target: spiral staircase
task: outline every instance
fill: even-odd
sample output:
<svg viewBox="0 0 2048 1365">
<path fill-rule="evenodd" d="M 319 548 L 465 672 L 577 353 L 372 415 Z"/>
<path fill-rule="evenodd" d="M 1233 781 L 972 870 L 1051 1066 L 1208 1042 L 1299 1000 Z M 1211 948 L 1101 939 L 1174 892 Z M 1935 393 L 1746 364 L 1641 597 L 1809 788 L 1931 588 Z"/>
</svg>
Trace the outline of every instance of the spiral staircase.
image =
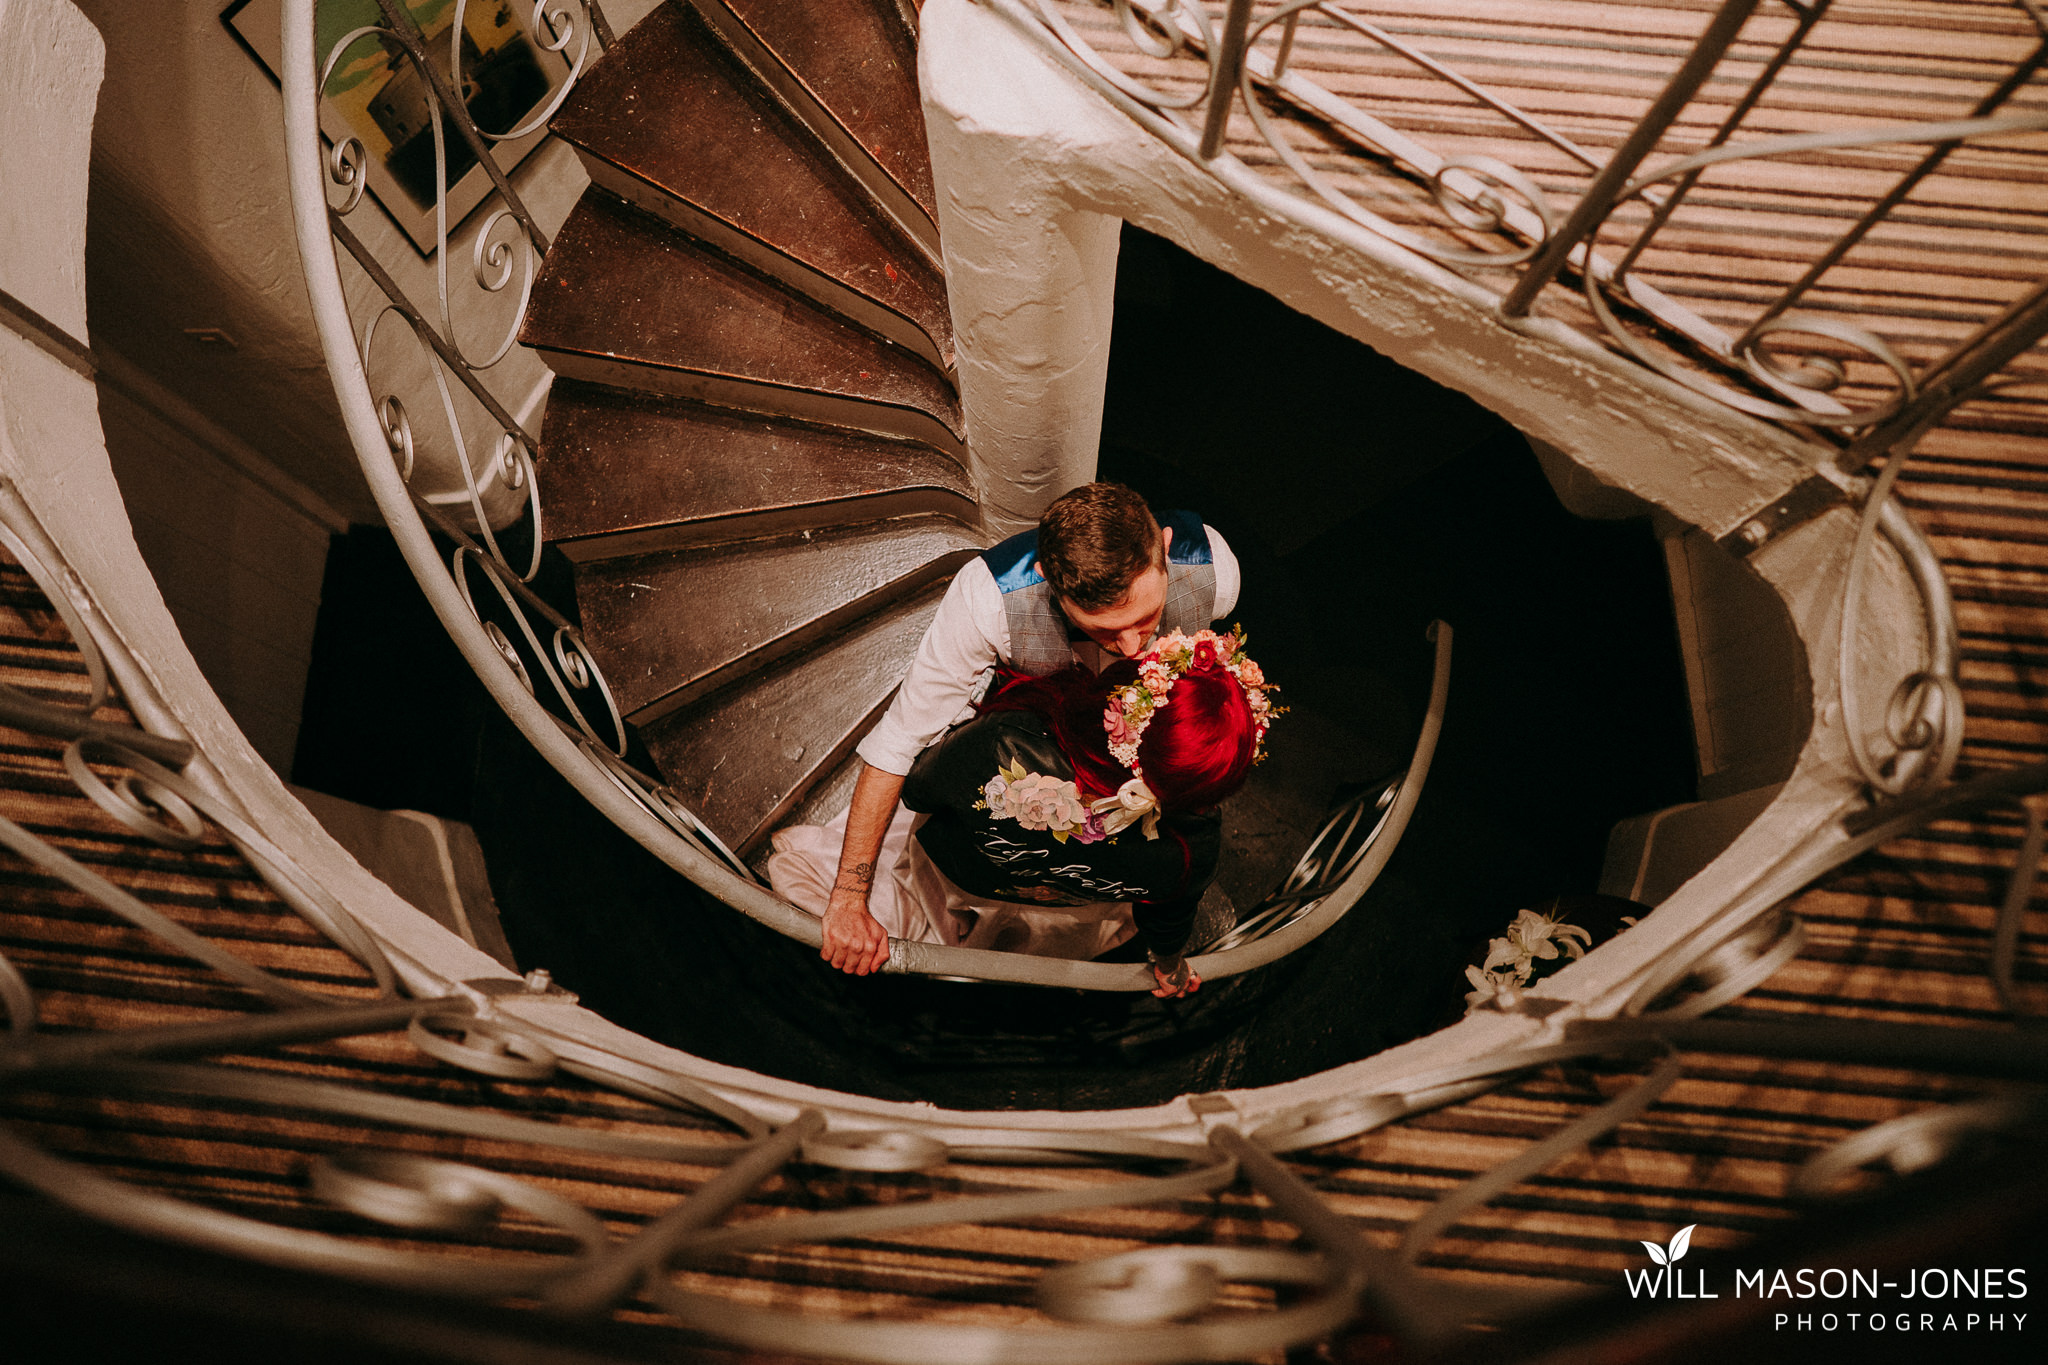
<svg viewBox="0 0 2048 1365">
<path fill-rule="evenodd" d="M 619 704 L 674 789 L 725 842 L 744 854 L 838 767 L 892 694 L 953 571 L 982 547 L 951 365 L 952 343 L 916 78 L 912 17 L 888 4 L 664 4 L 621 37 L 553 120 L 553 130 L 577 149 L 593 181 L 551 247 L 521 334 L 557 373 L 542 434 L 543 526 L 574 567 L 581 623 Z"/>
<path fill-rule="evenodd" d="M 1195 1333 L 1300 1307 L 1290 1281 L 1228 1287 L 1224 1314 L 1178 1325 L 1053 1327 L 1054 1343 L 1007 1337 L 1048 1263 L 1212 1248 L 1308 1273 L 1290 1254 L 1299 1230 L 1343 1259 L 1430 1221 L 1449 1191 L 1458 1221 L 1419 1258 L 1431 1281 L 1501 1300 L 1531 1284 L 1608 1288 L 1643 1261 L 1639 1241 L 1697 1227 L 1694 1263 L 1957 1265 L 2028 1254 L 2047 1198 L 2035 1135 L 2004 1165 L 1935 1171 L 1897 1221 L 1830 1222 L 1803 1244 L 1758 1245 L 1793 1223 L 1813 1157 L 1844 1180 L 1873 1151 L 1902 1171 L 1945 1150 L 1938 1124 L 2011 1101 L 2003 1083 L 2041 1071 L 1983 963 L 2000 929 L 2004 865 L 2038 836 L 2009 805 L 1948 809 L 1792 896 L 1812 932 L 1769 982 L 1681 1037 L 1658 1103 L 1616 1120 L 1610 1143 L 1560 1158 L 1549 1144 L 1613 1108 L 1643 1068 L 1630 1055 L 1518 1066 L 1390 1117 L 1376 1091 L 1266 1116 L 1221 1095 L 1183 1096 L 1174 1113 L 1195 1134 L 1263 1118 L 1291 1161 L 1243 1150 L 1249 1190 L 1212 1175 L 1139 1176 L 1202 1145 L 1099 1141 L 1128 1170 L 1069 1169 L 1043 1147 L 1000 1152 L 985 1131 L 937 1125 L 946 1145 L 877 1108 L 888 1142 L 828 1144 L 774 1093 L 753 1114 L 580 1041 L 563 996 L 531 981 L 529 1011 L 577 1068 L 549 1076 L 475 1040 L 394 1034 L 435 1002 L 399 998 L 353 954 L 311 932 L 218 829 L 174 852 L 159 837 L 169 797 L 122 808 L 81 784 L 48 730 L 8 729 L 0 810 L 109 882 L 302 988 L 382 1013 L 357 1036 L 319 1036 L 238 984 L 195 975 L 186 948 L 111 920 L 108 899 L 47 861 L 8 861 L 3 942 L 27 983 L 0 982 L 9 1015 L 7 1166 L 49 1200 L 0 1199 L 13 1347 L 46 1330 L 128 1355 L 195 1328 L 232 1360 L 302 1343 L 352 1358 L 645 1358 L 704 1350 L 705 1333 L 761 1350 L 902 1359 L 1048 1359 L 1084 1332 L 1090 1360 L 1141 1359 L 1129 1342 L 1185 1332 L 1143 1358 L 1439 1358 L 1386 1317 L 1356 1315 L 1356 1282 L 1305 1294 L 1351 1325 L 1332 1340 L 1299 1328 L 1230 1354 Z M 579 605 L 594 648 L 672 782 L 729 842 L 754 844 L 781 813 L 826 805 L 848 743 L 884 699 L 946 573 L 977 547 L 937 285 L 900 118 L 916 112 L 905 15 L 729 0 L 693 11 L 672 3 L 624 36 L 559 123 L 591 160 L 594 187 L 558 239 L 525 333 L 560 368 L 543 439 L 552 541 L 577 564 Z M 2039 426 L 1946 428 L 1936 458 L 1902 484 L 1954 577 L 1963 613 L 1971 778 L 2039 769 L 2048 618 L 2038 528 L 2045 478 Z M 743 1236 L 709 1241 L 652 1308 L 622 1280 L 609 1324 L 545 1322 L 498 1279 L 453 1309 L 408 1279 L 415 1264 L 532 1270 L 535 1293 L 593 1258 L 531 1201 L 501 1220 L 471 1186 L 383 1186 L 317 1154 L 394 1146 L 413 1157 L 517 1170 L 493 1190 L 545 1185 L 630 1263 L 636 1235 L 728 1220 Z M 1683 1357 L 1726 1347 L 1784 1350 L 1766 1320 L 1610 1302 L 1471 1346 L 1465 1358 Z M 72 578 L 0 570 L 4 680 L 51 702 L 82 704 L 97 666 L 63 645 Z M 266 1225 L 254 1249 L 227 1256 L 117 1234 L 166 1195 Z M 378 1294 L 246 1264 L 319 1237 L 384 1269 Z M 148 1066 L 232 1040 L 239 1059 L 213 1070 Z M 521 990 L 504 977 L 450 989 L 454 1010 Z M 168 711 L 132 667 L 118 689 L 135 716 Z M 1891 1030 L 1947 1033 L 1980 1051 L 1899 1048 Z M 2020 983 L 2038 991 L 2042 938 L 2016 932 Z M 832 251 L 789 225 L 828 217 L 846 234 Z M 142 1049 L 97 1073 L 89 1056 L 110 1039 Z M 120 734 L 132 715 L 111 701 L 94 715 Z M 960 1344 L 910 1335 L 924 1326 L 960 1331 Z M 335 1107 L 338 1082 L 362 1091 L 361 1107 Z M 1833 1052 L 1784 1041 L 1808 1026 Z M 671 112 L 706 135 L 664 135 Z M 774 1176 L 802 1138 L 803 1167 Z"/>
</svg>

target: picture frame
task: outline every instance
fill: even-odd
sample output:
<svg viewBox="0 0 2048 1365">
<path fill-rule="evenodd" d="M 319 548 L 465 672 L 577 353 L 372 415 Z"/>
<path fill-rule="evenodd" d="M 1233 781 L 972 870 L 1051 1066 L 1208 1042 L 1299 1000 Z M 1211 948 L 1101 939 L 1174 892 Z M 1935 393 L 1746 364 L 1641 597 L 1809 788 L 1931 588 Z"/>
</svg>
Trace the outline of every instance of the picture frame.
<svg viewBox="0 0 2048 1365">
<path fill-rule="evenodd" d="M 424 257 L 436 252 L 434 150 L 428 103 L 433 92 L 412 61 L 395 42 L 359 38 L 337 64 L 320 104 L 320 127 L 329 146 L 355 137 L 365 149 L 367 190 Z M 449 74 L 451 30 L 460 9 L 464 28 L 461 69 L 470 114 L 485 132 L 515 129 L 552 99 L 571 69 L 570 60 L 534 41 L 519 14 L 529 7 L 506 0 L 404 0 L 426 39 L 428 55 L 445 79 Z M 222 11 L 221 22 L 271 79 L 282 84 L 281 0 L 236 0 Z M 450 234 L 494 189 L 466 140 L 443 118 L 448 171 L 447 222 Z M 334 43 L 356 28 L 389 25 L 375 0 L 321 0 L 316 18 L 316 59 L 324 63 Z M 507 175 L 548 136 L 545 124 L 522 138 L 493 144 L 493 161 Z"/>
</svg>

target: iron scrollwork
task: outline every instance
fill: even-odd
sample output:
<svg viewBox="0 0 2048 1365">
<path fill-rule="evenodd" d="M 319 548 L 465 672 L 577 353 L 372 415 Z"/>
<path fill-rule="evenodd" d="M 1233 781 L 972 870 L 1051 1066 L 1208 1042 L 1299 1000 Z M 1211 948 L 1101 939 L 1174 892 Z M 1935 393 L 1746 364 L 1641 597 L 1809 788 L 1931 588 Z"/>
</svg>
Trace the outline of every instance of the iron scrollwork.
<svg viewBox="0 0 2048 1365">
<path fill-rule="evenodd" d="M 1676 1062 L 1660 1060 L 1646 1081 L 1457 1193 L 1409 1230 L 1407 1259 L 1376 1249 L 1272 1154 L 1343 1141 L 1561 1059 L 1663 1052 L 1657 1031 L 1736 997 L 1799 951 L 1796 921 L 1769 915 L 1702 931 L 1698 950 L 1641 977 L 1624 1030 L 1592 1040 L 1526 1044 L 1267 1116 L 1249 1134 L 1219 1123 L 1202 1143 L 1115 1131 L 957 1130 L 943 1114 L 926 1123 L 832 1125 L 814 1110 L 770 1119 L 679 1074 L 594 1048 L 499 1009 L 477 990 L 401 1000 L 376 939 L 234 812 L 154 758 L 179 738 L 68 736 L 105 809 L 144 837 L 189 841 L 194 824 L 214 820 L 377 980 L 377 1000 L 343 1005 L 267 975 L 212 944 L 190 954 L 271 997 L 280 1012 L 196 1029 L 49 1038 L 36 1032 L 35 999 L 20 971 L 0 955 L 1 1084 L 226 1098 L 442 1133 L 719 1168 L 719 1173 L 635 1235 L 615 1239 L 592 1214 L 527 1182 L 476 1165 L 398 1151 L 329 1156 L 312 1167 L 312 1194 L 383 1229 L 476 1231 L 515 1209 L 550 1227 L 565 1250 L 497 1266 L 276 1225 L 137 1189 L 0 1131 L 0 1165 L 21 1181 L 117 1225 L 257 1259 L 462 1296 L 530 1296 L 560 1309 L 607 1308 L 639 1292 L 679 1321 L 761 1349 L 824 1352 L 880 1361 L 1043 1360 L 1122 1362 L 1225 1357 L 1286 1349 L 1342 1326 L 1368 1296 L 1405 1332 L 1424 1340 L 1462 1323 L 1470 1310 L 1408 1264 L 1464 1210 L 1642 1111 L 1676 1079 Z M 1056 1324 L 1036 1327 L 830 1320 L 708 1296 L 677 1281 L 681 1268 L 746 1249 L 1206 1195 L 1243 1178 L 1310 1236 L 1313 1252 L 1199 1247 L 1130 1254 L 1053 1270 L 1039 1281 L 1039 1300 Z M 522 696 L 556 703 L 534 727 L 575 750 L 585 776 L 627 797 L 679 839 L 743 880 L 748 874 L 663 786 L 623 760 L 616 707 L 580 640 L 528 588 L 533 572 L 492 523 L 454 411 L 454 394 L 467 391 L 499 424 L 490 467 L 535 510 L 533 442 L 474 375 L 449 325 L 443 222 L 440 331 L 386 291 L 434 378 L 462 457 L 469 527 L 409 485 L 419 469 L 410 413 L 396 393 L 367 401 L 360 412 L 417 528 L 433 527 L 454 550 L 431 559 L 462 630 Z M 653 1104 L 693 1109 L 734 1130 L 727 1140 L 683 1143 L 547 1124 L 224 1066 L 174 1066 L 164 1058 L 244 1050 L 284 1039 L 340 1038 L 398 1030 L 432 1059 L 478 1075 L 532 1082 L 567 1071 Z M 1075 1190 L 1028 1190 L 732 1222 L 728 1215 L 762 1183 L 794 1161 L 837 1170 L 910 1174 L 955 1162 L 1045 1163 L 1076 1156 L 1105 1163 L 1168 1163 L 1173 1169 Z M 1351 879 L 1377 850 L 1386 819 L 1414 789 L 1396 782 L 1359 796 L 1283 888 L 1274 933 Z M 490 215 L 471 264 L 478 287 L 494 293 L 532 275 L 514 257 L 538 249 L 529 220 L 510 203 Z M 320 204 L 323 229 L 355 254 L 343 217 L 360 202 L 362 148 L 342 145 L 320 170 L 343 204 Z M 1220 1286 L 1233 1280 L 1308 1290 L 1304 1298 L 1261 1314 L 1212 1313 Z M 1456 209 L 1489 226 L 1512 213 L 1445 174 Z M 562 6 L 536 6 L 534 22 L 567 47 L 574 25 Z M 1180 21 L 1179 5 L 1124 12 L 1147 33 Z M 1899 729 L 1906 740 L 1920 737 L 1910 697 Z M 367 365 L 376 319 L 352 354 Z M 1528 1019 L 1480 1019 L 1474 1026 L 1508 1028 Z M 107 783 L 94 766 L 129 769 Z"/>
<path fill-rule="evenodd" d="M 354 1220 L 353 1229 L 310 1229 L 212 1206 L 121 1180 L 0 1128 L 0 1167 L 14 1180 L 114 1227 L 263 1262 L 462 1299 L 532 1298 L 559 1311 L 604 1311 L 640 1294 L 675 1321 L 747 1346 L 885 1362 L 994 1361 L 1169 1362 L 1290 1349 L 1339 1329 L 1365 1304 L 1415 1342 L 1436 1341 L 1478 1317 L 1494 1320 L 1548 1303 L 1544 1296 L 1471 1294 L 1416 1268 L 1427 1245 L 1468 1211 L 1644 1112 L 1679 1076 L 1659 1033 L 1760 983 L 1797 948 L 1790 920 L 1756 919 L 1713 933 L 1639 982 L 1640 1013 L 1589 1037 L 1530 1043 L 1409 1075 L 1392 1088 L 1282 1110 L 1246 1133 L 1220 1122 L 1198 1142 L 1102 1128 L 961 1127 L 944 1114 L 925 1126 L 831 1122 L 814 1109 L 778 1122 L 701 1090 L 693 1079 L 605 1053 L 495 1008 L 496 996 L 458 989 L 406 1000 L 384 979 L 372 1000 L 336 1000 L 277 980 L 215 943 L 193 943 L 129 893 L 78 881 L 97 904 L 270 999 L 274 1013 L 125 1032 L 43 1034 L 27 979 L 0 954 L 0 1088 L 234 1105 L 529 1148 L 708 1167 L 716 1173 L 636 1232 L 615 1236 L 593 1212 L 529 1179 L 474 1162 L 386 1144 L 316 1153 L 303 1174 L 304 1197 Z M 709 1295 L 678 1278 L 721 1257 L 966 1223 L 992 1223 L 1205 1197 L 1244 1180 L 1309 1237 L 1309 1248 L 1180 1246 L 1137 1249 L 1049 1268 L 1032 1291 L 1047 1321 L 1038 1325 L 831 1319 Z M 1409 1226 L 1398 1253 L 1377 1248 L 1272 1154 L 1338 1143 L 1562 1060 L 1666 1054 L 1644 1080 L 1443 1196 Z M 673 1137 L 580 1127 L 207 1059 L 274 1045 L 367 1036 L 398 1030 L 423 1057 L 492 1082 L 538 1083 L 569 1071 L 650 1103 L 701 1113 L 714 1131 Z M 271 881 L 328 910 L 322 930 L 375 976 L 376 940 L 288 856 L 199 786 L 136 751 L 167 738 L 139 732 L 128 747 L 103 734 L 67 740 L 67 767 L 83 794 L 137 836 L 174 848 L 213 825 L 250 853 Z M 736 1209 L 790 1164 L 869 1175 L 940 1176 L 951 1163 L 1050 1165 L 1082 1160 L 1108 1167 L 1113 1177 L 1066 1188 L 1021 1188 L 769 1217 L 733 1218 Z M 2005 1101 L 1880 1126 L 1812 1165 L 1802 1187 L 1831 1188 L 1852 1168 L 1881 1158 L 1910 1168 L 2014 1117 Z M 1338 817 L 1329 846 L 1298 869 L 1296 892 L 1314 893 L 1355 873 L 1398 787 L 1371 787 Z M 508 1260 L 390 1246 L 386 1236 L 484 1237 L 511 1213 L 551 1248 Z M 2023 772 L 1868 826 L 1862 847 L 1973 802 L 2007 800 L 2048 778 Z M 1292 1297 L 1262 1312 L 1244 1313 L 1231 1286 L 1284 1288 Z M 65 579 L 42 571 L 47 592 L 63 592 Z M 76 601 L 67 620 L 93 617 Z"/>
<path fill-rule="evenodd" d="M 1455 270 L 1530 264 L 1500 305 L 1508 317 L 1524 316 L 1535 294 L 1568 266 L 1578 269 L 1599 336 L 1633 361 L 1734 411 L 1790 426 L 1858 432 L 1881 428 L 1913 402 L 1920 379 L 1954 361 L 1952 355 L 1916 371 L 1876 329 L 1799 305 L 1812 286 L 1958 146 L 2048 128 L 2048 115 L 1997 113 L 2048 58 L 2048 39 L 2010 69 L 1966 119 L 1734 140 L 1831 10 L 1830 0 L 1793 3 L 1793 22 L 1770 46 L 1700 151 L 1630 180 L 1634 168 L 1675 122 L 1741 35 L 1757 0 L 1729 0 L 1716 11 L 1671 84 L 1611 159 L 1597 154 L 1382 24 L 1331 0 L 1288 0 L 1254 17 L 1251 0 L 1231 0 L 1225 26 L 1244 25 L 1246 41 L 1225 51 L 1204 19 L 1169 3 L 1139 10 L 1115 0 L 1119 26 L 1148 61 L 1184 56 L 1206 66 L 1201 85 L 1171 95 L 1135 81 L 1082 37 L 1051 0 L 1030 0 L 1028 12 L 994 0 L 1113 99 L 1134 101 L 1131 112 L 1180 152 L 1242 188 L 1244 168 L 1220 148 L 1221 100 L 1242 111 L 1273 156 L 1312 196 L 1260 197 L 1263 205 L 1321 204 L 1367 232 Z M 1703 173 L 1730 162 L 1915 144 L 1928 145 L 1927 155 L 1791 285 L 1732 335 L 1639 278 L 1643 251 L 1684 206 Z M 1303 75 L 1296 54 L 1302 33 L 1354 34 L 1497 115 L 1599 177 L 1564 222 L 1534 178 L 1495 156 L 1442 156 Z M 1267 107 L 1270 101 L 1367 149 L 1344 158 L 1352 171 L 1372 164 L 1427 187 L 1449 227 L 1512 239 L 1497 250 L 1448 245 L 1377 214 L 1306 157 Z M 1618 209 L 1636 202 L 1650 214 L 1617 259 L 1600 249 L 1601 230 Z M 1878 376 L 1884 391 L 1854 405 L 1836 399 L 1853 366 Z M 1198 151 L 1182 112 L 1209 100 L 1209 134 Z M 1651 340 L 1639 335 L 1614 312 L 1618 295 L 1650 326 Z M 2040 31 L 2039 8 L 2022 3 L 2029 22 Z"/>
<path fill-rule="evenodd" d="M 548 240 L 516 191 L 488 159 L 488 145 L 526 137 L 542 129 L 592 60 L 601 18 L 584 0 L 537 0 L 526 19 L 532 41 L 550 53 L 575 52 L 549 101 L 516 128 L 481 129 L 448 90 L 461 87 L 462 0 L 450 29 L 449 80 L 427 56 L 426 41 L 402 5 L 384 4 L 386 22 L 342 34 L 320 59 L 318 90 L 351 52 L 369 43 L 411 64 L 433 96 L 427 101 L 437 177 L 434 323 L 407 295 L 345 221 L 361 202 L 366 179 L 364 148 L 354 139 L 343 140 L 324 157 L 323 172 L 340 197 L 325 204 L 332 237 L 367 275 L 382 300 L 370 311 L 355 348 L 362 372 L 424 372 L 438 416 L 436 440 L 452 448 L 453 491 L 420 485 L 429 443 L 404 395 L 389 390 L 373 396 L 379 429 L 409 506 L 385 514 L 412 517 L 448 547 L 443 566 L 414 563 L 415 574 L 437 574 L 454 588 L 470 619 L 450 630 L 474 630 L 484 649 L 470 653 L 480 668 L 495 668 L 544 708 L 550 728 L 558 728 L 576 744 L 586 779 L 627 796 L 699 856 L 749 883 L 758 879 L 662 782 L 630 768 L 626 724 L 601 669 L 574 626 L 531 590 L 544 540 L 536 439 L 483 378 L 509 356 Z M 448 128 L 451 123 L 492 171 L 493 187 L 474 229 L 467 281 L 482 295 L 502 294 L 512 301 L 502 332 L 473 350 L 457 331 L 447 206 Z M 386 362 L 378 339 L 394 328 L 413 344 Z M 483 460 L 470 432 L 479 419 L 490 431 Z M 499 505 L 508 493 L 520 509 L 508 519 Z"/>
</svg>

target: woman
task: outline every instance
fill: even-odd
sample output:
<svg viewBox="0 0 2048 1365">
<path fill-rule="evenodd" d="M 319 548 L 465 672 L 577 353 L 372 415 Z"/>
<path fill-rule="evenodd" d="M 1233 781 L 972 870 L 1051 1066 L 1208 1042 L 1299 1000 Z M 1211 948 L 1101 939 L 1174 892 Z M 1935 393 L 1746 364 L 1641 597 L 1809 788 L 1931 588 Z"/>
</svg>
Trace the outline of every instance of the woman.
<svg viewBox="0 0 2048 1365">
<path fill-rule="evenodd" d="M 921 754 L 904 785 L 904 805 L 886 841 L 869 909 L 891 937 L 1082 958 L 1095 957 L 1138 933 L 1143 936 L 1161 996 L 1182 996 L 1200 984 L 1183 955 L 1202 892 L 1214 873 L 1222 841 L 1218 804 L 1242 785 L 1273 714 L 1262 672 L 1243 652 L 1241 634 L 1165 635 L 1140 659 L 1115 663 L 1098 677 L 1076 667 L 1041 678 L 1003 675 L 975 719 L 957 727 Z M 768 871 L 777 891 L 821 915 L 829 899 L 839 834 L 832 827 L 778 832 Z"/>
</svg>

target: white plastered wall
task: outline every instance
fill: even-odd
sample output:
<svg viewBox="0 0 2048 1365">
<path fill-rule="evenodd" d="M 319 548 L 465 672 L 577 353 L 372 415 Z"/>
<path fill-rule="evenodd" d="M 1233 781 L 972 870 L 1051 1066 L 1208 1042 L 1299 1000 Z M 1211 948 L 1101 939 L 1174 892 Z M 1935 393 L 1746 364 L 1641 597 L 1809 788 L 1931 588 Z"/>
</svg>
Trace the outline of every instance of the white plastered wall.
<svg viewBox="0 0 2048 1365">
<path fill-rule="evenodd" d="M 333 843 L 252 746 L 202 676 L 137 547 L 102 439 L 94 382 L 11 330 L 0 328 L 0 475 L 14 484 L 136 671 L 122 688 L 145 721 L 186 732 L 207 758 L 194 776 L 248 811 L 267 834 L 301 858 L 308 871 L 371 922 L 404 959 L 437 954 L 460 976 L 504 975 L 504 971 L 400 901 Z M 90 133 L 104 53 L 100 35 L 69 0 L 0 0 L 0 62 L 11 75 L 0 89 L 0 285 L 76 338 L 87 331 L 83 267 Z M 451 943 L 473 955 L 473 961 L 445 952 Z"/>
<path fill-rule="evenodd" d="M 1485 291 L 1311 204 L 1297 221 L 1282 220 L 1168 148 L 1070 73 L 1006 17 L 1016 0 L 930 0 L 922 14 L 920 73 L 939 200 L 969 442 L 985 491 L 1006 483 L 1052 495 L 1092 475 L 1106 360 L 1118 222 L 1127 219 L 1426 376 L 1471 395 L 1532 438 L 1567 452 L 1602 483 L 1625 488 L 1717 536 L 1809 474 L 1809 449 L 1793 439 L 1622 362 L 1571 329 L 1540 319 L 1506 324 Z M 997 495 L 995 533 L 1038 514 L 1028 500 Z"/>
</svg>

